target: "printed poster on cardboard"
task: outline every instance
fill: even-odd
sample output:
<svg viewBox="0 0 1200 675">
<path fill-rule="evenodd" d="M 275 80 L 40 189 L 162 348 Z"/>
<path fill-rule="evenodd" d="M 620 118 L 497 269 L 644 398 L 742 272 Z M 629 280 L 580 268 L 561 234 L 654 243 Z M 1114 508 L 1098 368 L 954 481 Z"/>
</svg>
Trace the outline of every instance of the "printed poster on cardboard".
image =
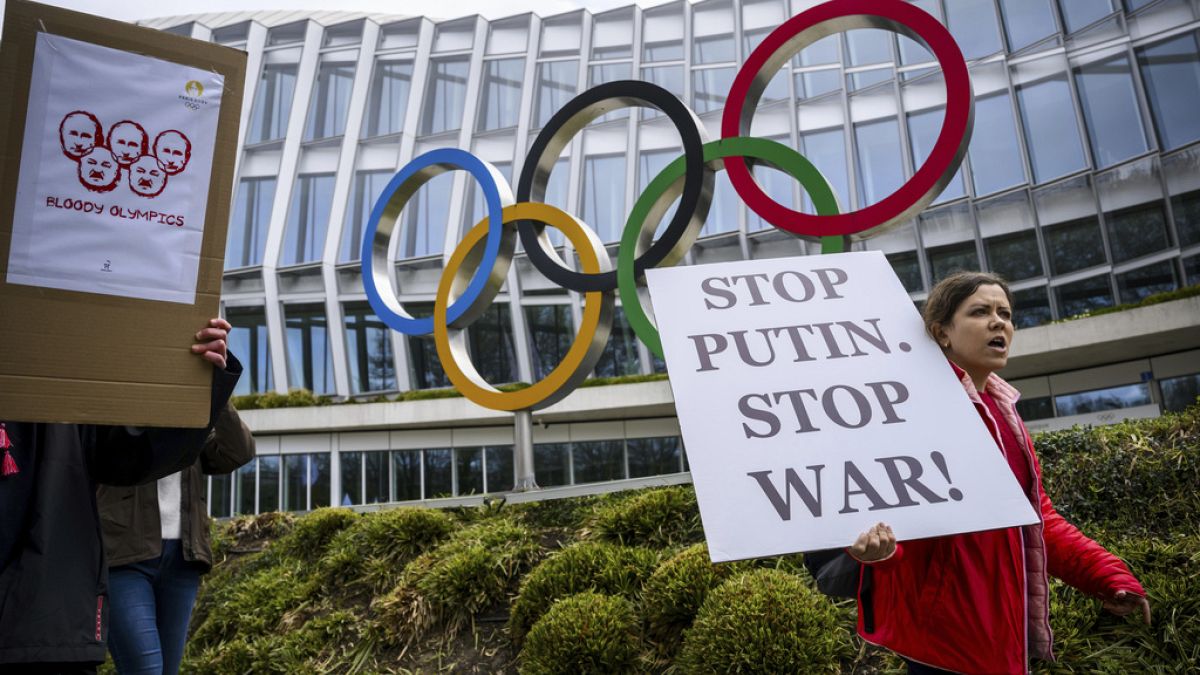
<svg viewBox="0 0 1200 675">
<path fill-rule="evenodd" d="M 41 32 L 37 38 L 20 169 L 7 283 L 189 304 L 194 302 L 218 118 L 225 79 L 216 73 Z"/>
</svg>

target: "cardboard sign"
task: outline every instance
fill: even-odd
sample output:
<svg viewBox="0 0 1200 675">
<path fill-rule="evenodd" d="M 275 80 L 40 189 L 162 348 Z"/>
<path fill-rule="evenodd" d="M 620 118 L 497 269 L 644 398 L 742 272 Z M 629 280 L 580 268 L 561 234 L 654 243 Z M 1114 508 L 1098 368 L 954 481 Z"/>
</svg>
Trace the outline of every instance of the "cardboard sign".
<svg viewBox="0 0 1200 675">
<path fill-rule="evenodd" d="M 36 421 L 197 427 L 208 421 L 212 367 L 189 352 L 195 333 L 217 314 L 246 60 L 243 52 L 106 19 L 21 0 L 7 2 L 0 65 L 0 185 L 0 419 Z"/>
<path fill-rule="evenodd" d="M 1037 523 L 1037 515 L 943 355 L 926 333 L 915 307 L 881 252 L 864 252 L 647 270 L 647 277 L 711 557 L 723 561 L 847 546 L 878 521 L 887 522 L 901 540 Z"/>
<path fill-rule="evenodd" d="M 63 289 L 190 304 L 194 303 L 205 213 L 224 78 L 217 73 L 39 32 L 36 44 L 7 273 L 7 283 Z"/>
</svg>

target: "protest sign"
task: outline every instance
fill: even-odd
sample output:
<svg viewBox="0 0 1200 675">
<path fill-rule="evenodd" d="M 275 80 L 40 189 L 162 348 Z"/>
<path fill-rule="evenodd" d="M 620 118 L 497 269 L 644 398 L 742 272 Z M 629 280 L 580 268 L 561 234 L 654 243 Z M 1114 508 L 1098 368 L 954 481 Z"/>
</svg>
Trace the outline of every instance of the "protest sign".
<svg viewBox="0 0 1200 675">
<path fill-rule="evenodd" d="M 881 252 L 863 252 L 646 270 L 648 282 L 711 557 L 722 561 L 847 546 L 877 521 L 889 523 L 901 540 L 1037 523 L 1036 514 L 939 348 L 924 334 L 923 321 Z"/>
<path fill-rule="evenodd" d="M 33 421 L 202 427 L 208 420 L 211 368 L 189 352 L 194 333 L 217 315 L 246 56 L 236 50 L 41 4 L 12 0 L 7 3 L 0 62 L 0 155 L 8 160 L 0 165 L 0 344 L 0 418 Z"/>
</svg>

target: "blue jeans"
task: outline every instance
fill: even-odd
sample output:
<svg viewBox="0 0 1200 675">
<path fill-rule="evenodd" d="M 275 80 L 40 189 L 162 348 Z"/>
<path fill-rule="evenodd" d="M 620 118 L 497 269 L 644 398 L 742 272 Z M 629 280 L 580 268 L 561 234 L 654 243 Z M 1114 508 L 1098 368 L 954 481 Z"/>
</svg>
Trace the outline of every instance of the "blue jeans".
<svg viewBox="0 0 1200 675">
<path fill-rule="evenodd" d="M 162 550 L 159 557 L 109 569 L 110 628 L 108 645 L 118 671 L 123 675 L 153 675 L 177 673 L 182 659 L 189 619 L 199 587 L 202 565 L 184 559 L 180 539 L 162 540 Z"/>
</svg>

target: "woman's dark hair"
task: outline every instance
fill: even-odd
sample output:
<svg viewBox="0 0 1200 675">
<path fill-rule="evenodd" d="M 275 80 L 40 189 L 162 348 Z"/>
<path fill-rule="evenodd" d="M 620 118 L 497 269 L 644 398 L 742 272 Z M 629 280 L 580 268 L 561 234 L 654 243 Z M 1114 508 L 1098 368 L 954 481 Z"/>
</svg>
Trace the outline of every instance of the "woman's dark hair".
<svg viewBox="0 0 1200 675">
<path fill-rule="evenodd" d="M 926 332 L 936 339 L 933 330 L 935 324 L 947 325 L 951 323 L 954 315 L 960 305 L 982 285 L 998 285 L 1004 292 L 1010 307 L 1014 307 L 1012 294 L 1005 280 L 999 276 L 991 273 L 962 271 L 954 273 L 938 282 L 930 292 L 922 311 Z"/>
</svg>

